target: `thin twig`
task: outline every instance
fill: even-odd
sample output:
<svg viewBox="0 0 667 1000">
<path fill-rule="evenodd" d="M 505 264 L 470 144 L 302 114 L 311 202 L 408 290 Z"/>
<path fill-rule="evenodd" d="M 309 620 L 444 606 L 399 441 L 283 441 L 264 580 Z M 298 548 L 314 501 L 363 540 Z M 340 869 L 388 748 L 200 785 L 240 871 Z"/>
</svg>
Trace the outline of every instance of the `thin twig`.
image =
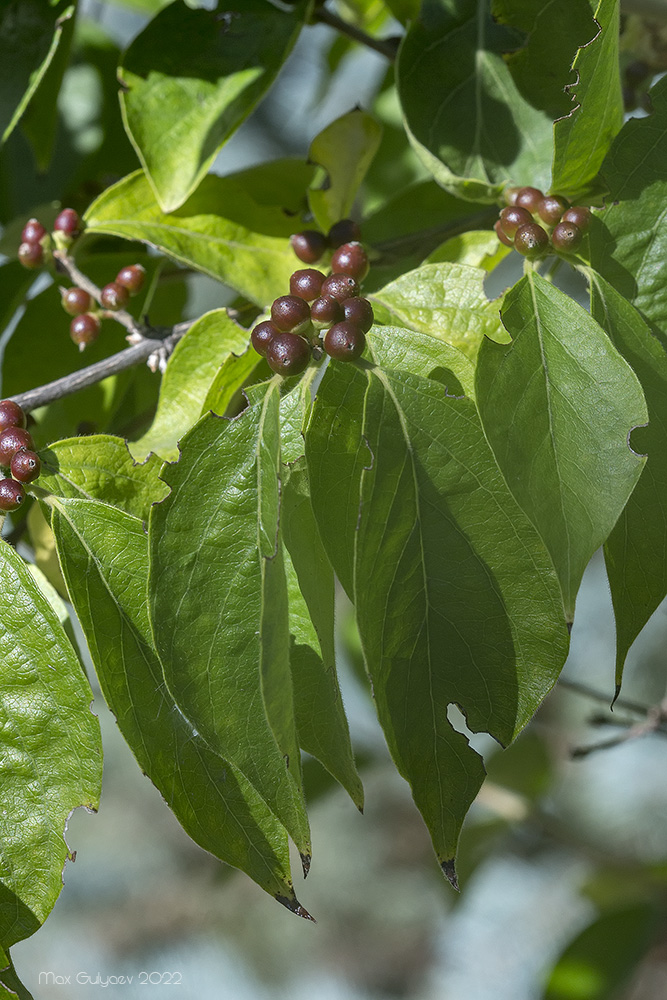
<svg viewBox="0 0 667 1000">
<path fill-rule="evenodd" d="M 397 41 L 393 39 L 387 40 L 374 38 L 363 31 L 322 7 L 317 7 L 314 12 L 314 18 L 356 41 L 376 51 L 391 61 L 395 59 L 398 46 Z"/>
<path fill-rule="evenodd" d="M 558 686 L 568 689 L 574 692 L 609 705 L 611 701 L 609 693 L 600 692 L 577 681 L 561 677 L 558 682 Z M 645 716 L 650 710 L 652 706 L 644 705 L 620 697 L 615 700 L 614 704 L 623 709 Z"/>
<path fill-rule="evenodd" d="M 64 271 L 75 285 L 87 292 L 97 303 L 101 306 L 101 290 L 82 272 L 78 268 L 73 258 L 63 250 L 53 250 L 53 256 L 57 270 Z M 129 334 L 136 340 L 145 336 L 148 332 L 146 326 L 138 323 L 130 313 L 125 310 L 118 310 L 112 311 L 108 310 L 104 310 L 102 315 L 115 320 L 127 329 Z"/>
<path fill-rule="evenodd" d="M 652 733 L 656 734 L 667 735 L 667 731 L 663 728 L 667 718 L 667 698 L 661 704 L 652 706 L 647 712 L 645 720 L 636 723 L 615 737 L 586 746 L 574 748 L 571 753 L 572 758 L 579 759 L 599 750 L 609 749 L 623 744 L 631 740 L 639 738 Z"/>
</svg>

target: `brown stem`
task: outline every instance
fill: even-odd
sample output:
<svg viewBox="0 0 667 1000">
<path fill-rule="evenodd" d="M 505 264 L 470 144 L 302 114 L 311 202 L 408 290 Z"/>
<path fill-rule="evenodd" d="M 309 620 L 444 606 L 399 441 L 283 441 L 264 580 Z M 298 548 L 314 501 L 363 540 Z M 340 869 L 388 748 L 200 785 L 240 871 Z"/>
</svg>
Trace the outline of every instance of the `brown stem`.
<svg viewBox="0 0 667 1000">
<path fill-rule="evenodd" d="M 360 29 L 340 18 L 323 7 L 317 7 L 314 12 L 314 19 L 324 23 L 354 40 L 376 51 L 391 61 L 395 59 L 398 46 L 397 41 L 392 39 L 388 40 L 377 39 L 369 35 Z"/>
<path fill-rule="evenodd" d="M 57 270 L 64 271 L 75 285 L 87 292 L 101 306 L 101 290 L 82 272 L 78 268 L 73 258 L 64 250 L 53 250 L 53 256 Z M 143 325 L 139 324 L 130 313 L 124 310 L 111 311 L 105 310 L 103 315 L 116 321 L 126 328 L 133 337 L 144 337 L 148 329 Z"/>
</svg>

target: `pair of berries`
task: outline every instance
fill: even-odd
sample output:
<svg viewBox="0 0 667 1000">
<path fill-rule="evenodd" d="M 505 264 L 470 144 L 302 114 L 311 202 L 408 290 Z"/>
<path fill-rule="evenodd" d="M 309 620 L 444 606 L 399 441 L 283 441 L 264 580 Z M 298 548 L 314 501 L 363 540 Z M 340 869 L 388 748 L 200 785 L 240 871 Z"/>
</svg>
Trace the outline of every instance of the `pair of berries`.
<svg viewBox="0 0 667 1000">
<path fill-rule="evenodd" d="M 500 241 L 530 259 L 539 258 L 551 250 L 563 253 L 574 253 L 579 247 L 591 221 L 591 211 L 585 206 L 571 206 L 565 198 L 559 195 L 545 195 L 538 189 L 533 187 L 509 188 L 505 193 L 508 204 L 501 210 L 499 218 L 494 227 Z M 550 235 L 544 227 L 534 220 L 536 216 L 551 229 Z"/>
<path fill-rule="evenodd" d="M 342 219 L 335 223 L 326 235 L 316 230 L 306 230 L 291 236 L 290 241 L 292 248 L 298 259 L 305 263 L 312 264 L 319 262 L 326 252 L 331 249 L 335 250 L 346 244 L 359 241 L 361 234 L 359 224 L 350 219 Z"/>
<path fill-rule="evenodd" d="M 23 229 L 17 255 L 21 264 L 28 269 L 37 269 L 45 264 L 45 249 L 50 247 L 50 237 L 45 228 L 36 218 L 32 218 L 26 224 Z M 72 209 L 66 208 L 59 213 L 54 222 L 52 234 L 59 234 L 60 238 L 69 241 L 77 237 L 80 233 L 82 224 L 78 213 Z"/>
<path fill-rule="evenodd" d="M 68 314 L 74 317 L 70 325 L 70 337 L 82 350 L 98 338 L 100 330 L 100 319 L 98 314 L 92 311 L 95 307 L 94 299 L 87 291 L 79 287 L 75 286 L 66 290 L 62 289 L 62 306 Z M 105 310 L 116 311 L 125 307 L 130 296 L 136 294 L 142 289 L 145 279 L 145 269 L 139 264 L 124 267 L 118 273 L 115 280 L 102 288 L 100 295 L 100 304 Z"/>
<path fill-rule="evenodd" d="M 326 330 L 322 346 L 325 352 L 337 360 L 350 361 L 360 357 L 365 347 L 365 333 L 372 327 L 374 316 L 370 301 L 360 296 L 359 282 L 368 274 L 368 256 L 359 242 L 342 244 L 332 256 L 333 273 L 327 277 L 320 271 L 310 268 L 295 271 L 290 278 L 290 294 L 277 298 L 271 306 L 271 319 L 258 324 L 252 331 L 251 342 L 256 351 L 265 357 L 272 370 L 283 375 L 300 374 L 309 364 L 313 347 L 320 348 L 320 331 Z"/>
<path fill-rule="evenodd" d="M 40 476 L 41 464 L 39 457 L 35 452 L 32 437 L 26 429 L 26 415 L 20 406 L 11 400 L 2 400 L 0 404 L 0 466 L 10 469 L 11 477 L 0 479 L 0 512 L 7 512 L 17 510 L 24 501 L 26 496 L 23 484 L 31 483 Z"/>
</svg>

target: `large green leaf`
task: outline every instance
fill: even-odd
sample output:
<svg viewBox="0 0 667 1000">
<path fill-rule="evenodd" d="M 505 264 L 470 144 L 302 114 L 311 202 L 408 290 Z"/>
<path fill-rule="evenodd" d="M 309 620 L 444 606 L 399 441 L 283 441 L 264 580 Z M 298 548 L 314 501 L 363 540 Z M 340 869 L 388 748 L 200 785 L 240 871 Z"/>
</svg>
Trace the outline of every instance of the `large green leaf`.
<svg viewBox="0 0 667 1000">
<path fill-rule="evenodd" d="M 439 338 L 474 358 L 485 335 L 491 339 L 506 342 L 508 338 L 500 321 L 498 303 L 491 302 L 486 296 L 483 285 L 486 272 L 482 269 L 458 264 L 441 263 L 425 265 L 403 275 L 371 296 L 377 322 L 407 327 Z"/>
<path fill-rule="evenodd" d="M 667 79 L 662 78 L 650 91 L 654 111 L 647 117 L 629 120 L 616 138 L 602 166 L 602 173 L 611 193 L 610 204 L 590 228 L 591 263 L 617 290 L 634 304 L 649 322 L 667 338 L 667 283 L 664 279 L 664 264 L 667 254 Z"/>
<path fill-rule="evenodd" d="M 178 441 L 199 418 L 208 392 L 220 367 L 229 356 L 242 354 L 248 343 L 248 331 L 238 326 L 223 308 L 205 314 L 196 321 L 178 343 L 169 361 L 162 380 L 157 411 L 151 428 L 137 441 L 131 444 L 131 451 L 136 458 L 143 459 L 151 452 L 158 454 L 165 460 L 172 461 L 178 457 Z"/>
<path fill-rule="evenodd" d="M 570 91 L 576 104 L 571 113 L 554 123 L 554 152 L 552 174 L 552 189 L 566 195 L 575 195 L 587 186 L 597 174 L 614 137 L 623 124 L 623 103 L 619 67 L 619 30 L 620 0 L 599 0 L 594 6 L 594 15 L 600 30 L 593 41 L 579 49 L 573 67 L 577 74 L 577 82 Z M 569 24 L 569 16 L 564 21 Z"/>
<path fill-rule="evenodd" d="M 3 778 L 0 790 L 0 947 L 4 949 L 32 934 L 47 918 L 62 888 L 62 871 L 69 852 L 63 835 L 70 812 L 79 805 L 97 809 L 102 775 L 102 753 L 98 718 L 89 710 L 93 696 L 78 659 L 54 611 L 20 557 L 11 546 L 0 542 L 0 654 L 4 668 L 1 693 L 2 735 L 0 744 Z"/>
<path fill-rule="evenodd" d="M 0 6 L 0 143 L 4 142 L 12 132 L 39 86 L 40 82 L 56 53 L 62 37 L 65 23 L 74 16 L 75 4 L 69 0 L 53 3 L 42 0 L 5 0 Z"/>
<path fill-rule="evenodd" d="M 295 42 L 302 25 L 303 4 L 286 12 L 262 0 L 230 0 L 222 10 L 194 9 L 177 0 L 155 16 L 127 49 L 119 73 L 122 107 L 127 130 L 164 212 L 173 212 L 190 196 L 207 172 L 218 151 L 267 91 Z"/>
<path fill-rule="evenodd" d="M 53 521 L 64 575 L 93 659 L 103 694 L 142 770 L 153 781 L 190 836 L 204 849 L 241 870 L 292 910 L 300 912 L 291 883 L 286 832 L 238 769 L 214 751 L 186 718 L 165 689 L 161 666 L 153 645 L 147 607 L 148 541 L 141 521 L 124 512 L 95 501 L 63 500 L 54 503 Z"/>
<path fill-rule="evenodd" d="M 640 476 L 645 461 L 627 446 L 631 429 L 647 421 L 646 405 L 639 381 L 598 324 L 576 302 L 532 271 L 507 293 L 501 317 L 513 340 L 507 347 L 485 340 L 480 349 L 476 371 L 477 403 L 486 435 L 509 487 L 544 539 L 559 576 L 568 623 L 573 621 L 576 594 L 585 568 L 594 551 L 607 539 Z"/>
<path fill-rule="evenodd" d="M 108 189 L 92 204 L 85 217 L 88 230 L 144 241 L 175 259 L 224 282 L 262 307 L 288 288 L 290 275 L 294 269 L 294 255 L 286 239 L 294 229 L 294 221 L 289 219 L 278 203 L 263 207 L 244 191 L 242 176 L 225 178 L 209 175 L 183 206 L 172 214 L 163 214 L 143 173 L 138 170 Z"/>
<path fill-rule="evenodd" d="M 308 825 L 302 797 L 299 752 L 295 727 L 289 657 L 288 599 L 279 529 L 280 457 L 279 392 L 276 378 L 266 386 L 264 394 L 235 421 L 207 415 L 181 440 L 179 463 L 164 468 L 163 478 L 172 491 L 166 499 L 152 508 L 149 526 L 151 560 L 150 597 L 152 626 L 168 689 L 181 710 L 210 745 L 243 773 L 289 832 L 303 856 L 310 856 Z"/>
<path fill-rule="evenodd" d="M 361 109 L 354 109 L 334 121 L 315 137 L 311 144 L 308 159 L 323 168 L 324 175 L 319 181 L 315 180 L 308 194 L 309 205 L 318 225 L 325 232 L 337 221 L 349 216 L 359 187 L 378 148 L 382 133 L 381 127 L 373 117 Z"/>
<path fill-rule="evenodd" d="M 484 230 L 469 230 L 459 235 L 453 236 L 440 245 L 426 258 L 425 263 L 454 263 L 482 269 L 488 273 L 492 270 L 511 252 L 511 248 L 501 243 L 494 231 Z"/>
<path fill-rule="evenodd" d="M 448 394 L 453 396 L 464 395 L 475 399 L 474 368 L 467 356 L 460 350 L 431 336 L 400 328 L 375 326 L 372 332 L 372 346 L 375 360 L 383 366 L 413 373 L 440 382 L 446 387 Z"/>
<path fill-rule="evenodd" d="M 605 330 L 616 347 L 629 363 L 642 384 L 648 408 L 649 427 L 634 432 L 632 442 L 637 450 L 647 455 L 647 461 L 636 486 L 605 545 L 605 556 L 616 622 L 617 644 L 616 681 L 620 686 L 626 654 L 641 630 L 667 594 L 667 426 L 667 354 L 661 343 L 655 338 L 635 308 L 617 291 L 597 274 L 591 272 L 591 313 Z"/>
<path fill-rule="evenodd" d="M 555 680 L 566 655 L 567 637 L 557 580 L 543 543 L 509 492 L 485 440 L 473 401 L 450 395 L 440 382 L 388 367 L 331 365 L 319 388 L 307 434 L 306 449 L 313 504 L 324 545 L 340 579 L 353 600 L 366 661 L 381 722 L 397 767 L 407 780 L 428 827 L 445 874 L 455 883 L 454 855 L 463 818 L 485 775 L 481 760 L 448 722 L 448 705 L 460 705 L 471 729 L 491 732 L 501 743 L 508 743 L 526 723 Z M 370 350 L 375 353 L 374 335 L 369 336 Z"/>
<path fill-rule="evenodd" d="M 72 438 L 56 442 L 41 452 L 42 468 L 39 485 L 59 497 L 74 498 L 103 501 L 141 519 L 147 519 L 151 505 L 165 496 L 167 489 L 159 477 L 162 462 L 154 455 L 141 465 L 134 461 L 124 440 L 108 435 L 92 435 L 86 437 Z"/>
<path fill-rule="evenodd" d="M 412 23 L 401 46 L 397 66 L 398 87 L 407 131 L 418 155 L 442 187 L 469 200 L 495 201 L 505 183 L 548 185 L 552 138 L 551 117 L 530 105 L 519 92 L 502 54 L 517 47 L 521 40 L 520 34 L 494 22 L 486 0 L 424 0 L 419 18 Z"/>
</svg>

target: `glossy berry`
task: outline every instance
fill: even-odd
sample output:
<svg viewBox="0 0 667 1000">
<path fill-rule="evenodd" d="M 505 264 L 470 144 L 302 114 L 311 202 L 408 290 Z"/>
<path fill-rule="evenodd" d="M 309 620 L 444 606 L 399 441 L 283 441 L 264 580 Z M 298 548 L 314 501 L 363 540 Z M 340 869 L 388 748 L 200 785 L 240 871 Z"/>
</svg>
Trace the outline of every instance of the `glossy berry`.
<svg viewBox="0 0 667 1000">
<path fill-rule="evenodd" d="M 293 332 L 304 328 L 310 320 L 310 309 L 308 303 L 303 299 L 294 295 L 286 295 L 278 297 L 273 303 L 271 309 L 271 320 L 278 330 L 284 332 Z"/>
<path fill-rule="evenodd" d="M 592 219 L 592 215 L 589 209 L 584 206 L 573 206 L 564 213 L 561 221 L 572 223 L 583 233 L 587 231 L 590 225 Z"/>
<path fill-rule="evenodd" d="M 559 221 L 569 205 L 568 201 L 563 197 L 556 195 L 547 195 L 542 200 L 538 206 L 537 212 L 541 219 L 547 224 L 552 225 Z"/>
<path fill-rule="evenodd" d="M 0 465 L 4 467 L 9 467 L 12 458 L 15 454 L 23 449 L 34 450 L 34 445 L 33 440 L 29 432 L 23 428 L 17 427 L 9 427 L 0 434 Z"/>
<path fill-rule="evenodd" d="M 543 192 L 534 187 L 526 186 L 518 192 L 515 204 L 520 207 L 527 209 L 532 214 L 537 213 L 539 205 L 544 197 Z"/>
<path fill-rule="evenodd" d="M 0 480 L 0 511 L 5 512 L 10 512 L 19 508 L 25 500 L 26 495 L 22 485 L 13 479 L 7 478 Z"/>
<path fill-rule="evenodd" d="M 72 316 L 78 316 L 88 311 L 94 303 L 90 294 L 83 289 L 76 286 L 63 291 L 61 302 L 65 311 Z"/>
<path fill-rule="evenodd" d="M 98 317 L 90 313 L 86 313 L 74 318 L 70 325 L 70 336 L 74 343 L 79 345 L 81 351 L 88 345 L 94 342 L 98 338 L 100 330 L 100 321 Z"/>
<path fill-rule="evenodd" d="M 374 314 L 371 304 L 368 299 L 361 297 L 356 297 L 345 300 L 342 304 L 345 321 L 353 323 L 359 327 L 363 333 L 367 333 L 372 327 L 374 320 Z"/>
<path fill-rule="evenodd" d="M 360 242 L 349 242 L 342 245 L 334 252 L 331 262 L 331 268 L 333 273 L 341 273 L 349 275 L 361 283 L 367 275 L 370 268 L 368 256 Z"/>
<path fill-rule="evenodd" d="M 269 345 L 272 340 L 279 332 L 275 325 L 269 321 L 262 321 L 253 328 L 251 335 L 251 343 L 256 352 L 262 356 L 266 356 L 266 352 Z"/>
<path fill-rule="evenodd" d="M 342 219 L 335 223 L 329 230 L 327 237 L 329 247 L 335 249 L 346 243 L 360 240 L 361 236 L 361 230 L 359 224 L 350 219 Z"/>
<path fill-rule="evenodd" d="M 514 248 L 521 254 L 529 259 L 533 259 L 543 255 L 548 250 L 549 244 L 549 238 L 545 230 L 539 225 L 535 223 L 529 223 L 517 229 L 514 240 Z"/>
<path fill-rule="evenodd" d="M 10 399 L 0 401 L 0 432 L 10 427 L 14 427 L 25 428 L 27 422 L 25 413 L 19 405 Z"/>
<path fill-rule="evenodd" d="M 359 288 L 357 283 L 354 278 L 348 275 L 344 274 L 333 273 L 324 281 L 321 292 L 322 296 L 329 296 L 341 302 L 348 298 L 354 297 L 359 295 Z"/>
<path fill-rule="evenodd" d="M 35 269 L 41 267 L 44 262 L 44 252 L 42 246 L 38 243 L 32 243 L 24 242 L 20 244 L 17 253 L 19 262 L 25 267 L 29 269 Z"/>
<path fill-rule="evenodd" d="M 333 358 L 340 361 L 352 361 L 359 357 L 363 352 L 366 342 L 365 334 L 357 324 L 345 321 L 332 326 L 324 338 L 324 350 Z"/>
<path fill-rule="evenodd" d="M 41 462 L 39 456 L 34 452 L 28 449 L 19 451 L 13 455 L 10 464 L 10 470 L 13 478 L 22 483 L 31 483 L 39 477 L 41 470 Z"/>
<path fill-rule="evenodd" d="M 337 300 L 330 296 L 325 295 L 318 298 L 311 303 L 311 320 L 314 326 L 318 328 L 322 328 L 327 327 L 343 319 L 344 315 L 341 304 Z"/>
<path fill-rule="evenodd" d="M 121 286 L 127 290 L 131 296 L 135 295 L 141 291 L 144 285 L 146 273 L 145 268 L 141 265 L 137 264 L 127 266 L 121 269 L 115 279 L 115 283 Z"/>
<path fill-rule="evenodd" d="M 581 244 L 583 237 L 582 231 L 572 222 L 562 221 L 557 224 L 552 233 L 551 240 L 554 248 L 561 252 L 575 252 Z"/>
<path fill-rule="evenodd" d="M 494 225 L 494 229 L 500 241 L 505 245 L 509 247 L 513 247 L 513 240 L 508 237 L 503 231 L 500 218 Z"/>
<path fill-rule="evenodd" d="M 313 264 L 318 262 L 328 248 L 327 238 L 321 233 L 313 230 L 306 230 L 290 236 L 290 243 L 294 252 L 299 259 L 305 263 Z"/>
<path fill-rule="evenodd" d="M 522 189 L 519 187 L 508 187 L 503 192 L 503 197 L 507 206 L 515 205 L 518 195 Z"/>
<path fill-rule="evenodd" d="M 524 208 L 516 206 L 510 206 L 505 208 L 501 211 L 499 221 L 502 229 L 506 236 L 513 238 L 516 232 L 519 227 L 533 222 L 532 215 Z"/>
<path fill-rule="evenodd" d="M 307 368 L 311 355 L 311 348 L 307 341 L 302 337 L 289 333 L 283 333 L 279 332 L 272 340 L 267 349 L 266 358 L 270 368 L 275 372 L 285 376 L 298 374 Z"/>
<path fill-rule="evenodd" d="M 116 282 L 111 282 L 103 287 L 100 294 L 100 303 L 106 309 L 112 311 L 117 311 L 124 308 L 128 301 L 129 297 L 129 293 L 127 289 Z"/>
<path fill-rule="evenodd" d="M 315 269 L 309 268 L 295 271 L 290 278 L 290 293 L 294 296 L 299 297 L 310 303 L 319 296 L 325 276 L 319 271 Z"/>
<path fill-rule="evenodd" d="M 77 212 L 70 208 L 66 208 L 59 213 L 55 220 L 53 228 L 54 232 L 61 232 L 73 239 L 81 233 L 81 221 Z"/>
<path fill-rule="evenodd" d="M 46 235 L 46 230 L 44 227 L 36 218 L 33 218 L 28 221 L 23 229 L 21 236 L 21 241 L 27 243 L 39 243 L 42 238 Z"/>
</svg>

